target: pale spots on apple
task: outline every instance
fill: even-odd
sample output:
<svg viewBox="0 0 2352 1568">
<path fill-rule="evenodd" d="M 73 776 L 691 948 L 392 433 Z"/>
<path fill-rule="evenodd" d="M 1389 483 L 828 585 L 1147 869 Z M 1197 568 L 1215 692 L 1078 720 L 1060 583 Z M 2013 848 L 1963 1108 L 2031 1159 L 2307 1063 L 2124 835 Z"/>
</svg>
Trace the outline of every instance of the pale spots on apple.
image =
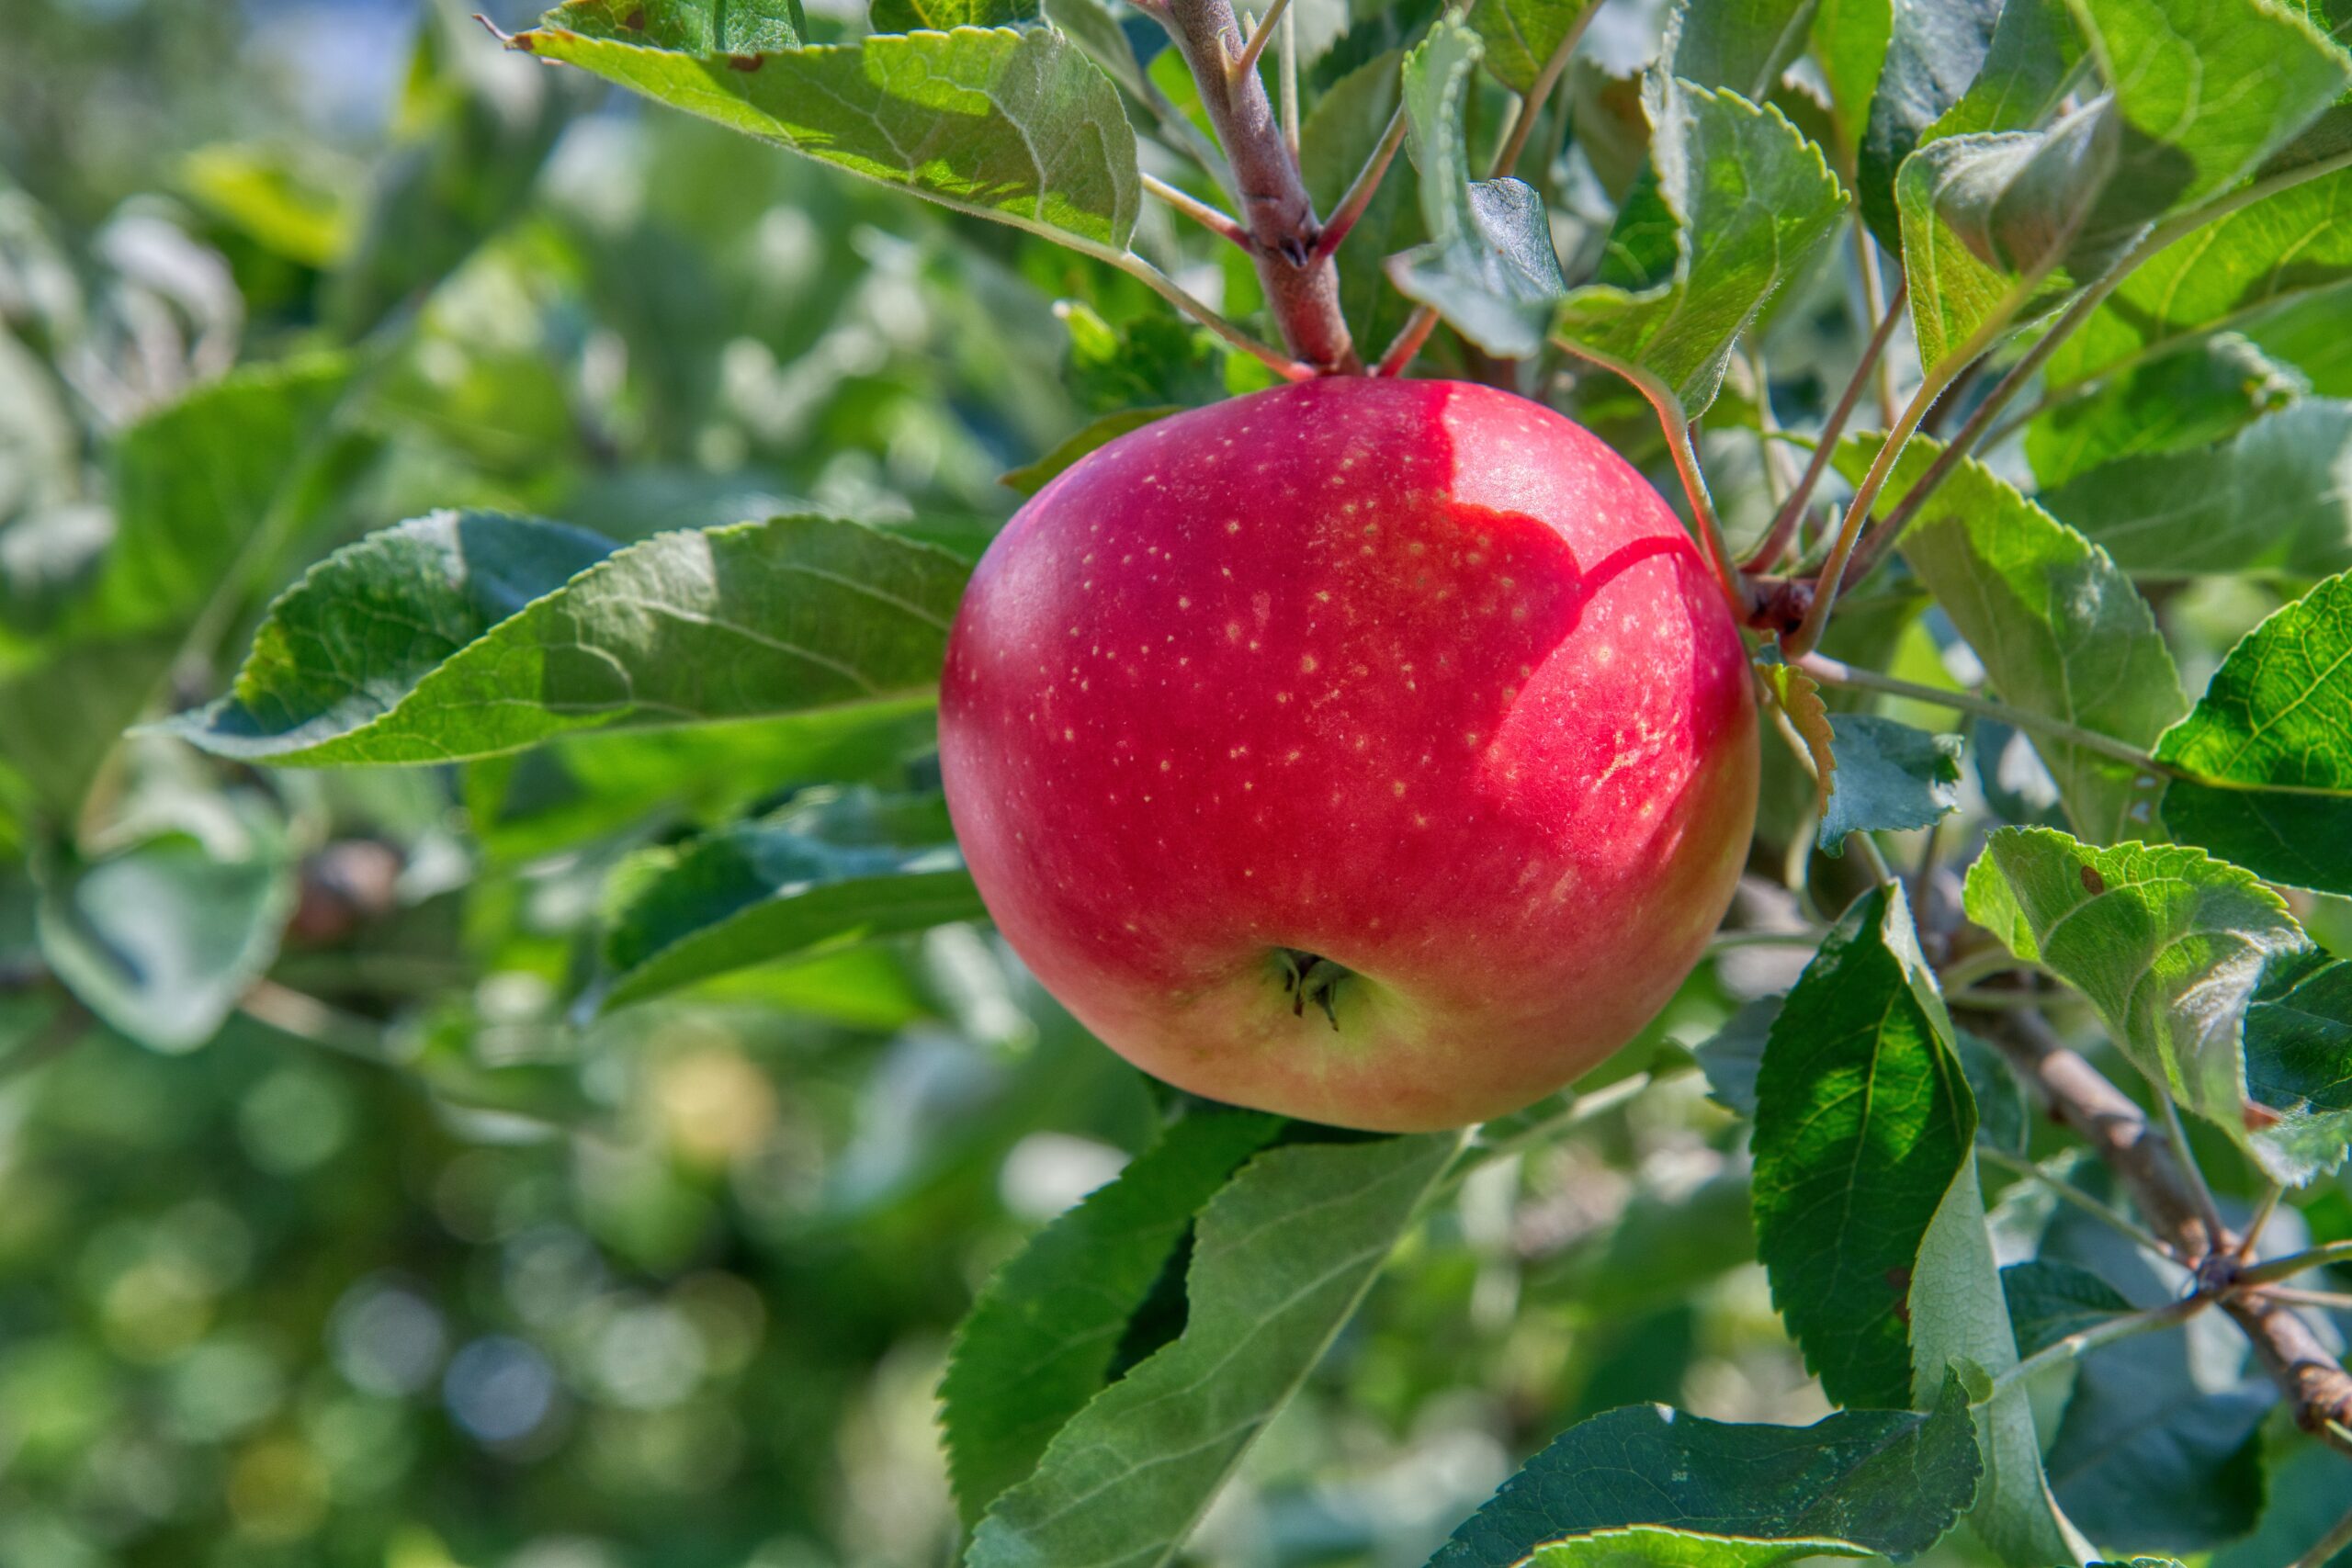
<svg viewBox="0 0 2352 1568">
<path fill-rule="evenodd" d="M 1653 1015 L 1702 952 L 1743 861 L 1755 807 L 1756 719 L 1741 641 L 1690 540 L 1653 489 L 1598 440 L 1561 417 L 1498 391 L 1456 384 L 1332 378 L 1162 420 L 1091 454 L 1034 497 L 987 555 L 956 620 L 943 693 L 942 766 L 960 839 L 992 916 L 1043 983 L 1108 1043 L 1150 1072 L 1211 1097 L 1360 1127 L 1408 1130 L 1480 1120 L 1538 1099 L 1611 1053 Z"/>
</svg>

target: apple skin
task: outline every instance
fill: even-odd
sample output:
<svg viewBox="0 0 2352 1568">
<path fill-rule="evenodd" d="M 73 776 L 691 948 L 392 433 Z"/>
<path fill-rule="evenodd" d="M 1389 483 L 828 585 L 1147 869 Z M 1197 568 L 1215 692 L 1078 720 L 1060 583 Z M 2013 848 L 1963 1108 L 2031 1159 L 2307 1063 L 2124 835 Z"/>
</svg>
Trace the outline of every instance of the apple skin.
<svg viewBox="0 0 2352 1568">
<path fill-rule="evenodd" d="M 981 560 L 953 626 L 941 698 L 941 759 L 948 807 L 974 879 L 999 929 L 1048 991 L 1115 1052 L 1170 1084 L 1217 1100 L 1363 1130 L 1416 1131 L 1455 1126 L 1519 1110 L 1600 1063 L 1654 1016 L 1700 958 L 1728 902 L 1748 847 L 1758 791 L 1757 715 L 1742 638 L 1690 535 L 1653 487 L 1595 435 L 1542 406 L 1480 385 L 1329 377 L 1171 416 L 1114 440 L 1059 474 L 1016 514 Z M 1283 951 L 1323 957 L 1353 972 L 1306 1004 Z"/>
</svg>

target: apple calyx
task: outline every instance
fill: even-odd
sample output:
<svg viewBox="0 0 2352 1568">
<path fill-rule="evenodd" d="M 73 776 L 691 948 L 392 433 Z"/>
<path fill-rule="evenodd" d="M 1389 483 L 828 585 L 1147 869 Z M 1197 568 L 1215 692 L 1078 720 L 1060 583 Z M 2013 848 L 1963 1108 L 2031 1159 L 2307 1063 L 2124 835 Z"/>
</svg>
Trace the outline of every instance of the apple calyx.
<svg viewBox="0 0 2352 1568">
<path fill-rule="evenodd" d="M 1303 1018 L 1306 1008 L 1310 1002 L 1321 1009 L 1336 1032 L 1340 1028 L 1336 1013 L 1336 996 L 1340 984 L 1354 976 L 1354 971 L 1331 960 L 1303 950 L 1284 947 L 1274 950 L 1285 993 L 1293 998 L 1293 1015 Z"/>
</svg>

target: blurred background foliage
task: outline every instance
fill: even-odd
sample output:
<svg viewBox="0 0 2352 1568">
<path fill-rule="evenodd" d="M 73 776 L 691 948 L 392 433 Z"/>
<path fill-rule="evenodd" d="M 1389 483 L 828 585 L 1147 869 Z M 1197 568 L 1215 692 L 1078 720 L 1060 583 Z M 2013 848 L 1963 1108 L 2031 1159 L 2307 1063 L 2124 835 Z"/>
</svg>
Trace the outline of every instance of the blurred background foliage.
<svg viewBox="0 0 2352 1568">
<path fill-rule="evenodd" d="M 695 830 L 823 781 L 931 784 L 926 710 L 881 744 L 807 720 L 583 740 L 466 769 L 261 774 L 146 739 L 112 753 L 63 823 L 43 778 L 136 716 L 150 672 L 144 667 L 0 710 L 0 1567 L 368 1565 L 371 1568 L 814 1568 L 947 1562 L 958 1539 L 933 1419 L 947 1337 L 993 1266 L 1151 1138 L 1159 1093 L 1083 1035 L 970 927 L 829 953 L 582 1025 L 573 1016 L 614 874 Z M 813 504 L 974 541 L 1017 502 L 997 480 L 1103 412 L 1218 396 L 1262 380 L 1122 276 L 1012 231 L 961 220 L 500 51 L 459 9 L 408 0 L 0 0 L 0 678 L 19 680 L 112 536 L 120 433 L 231 367 L 356 345 L 363 391 L 284 509 L 288 544 L 251 592 L 204 606 L 158 678 L 177 701 L 217 691 L 267 593 L 336 544 L 435 507 L 475 504 L 559 516 L 622 539 Z M 1652 1398 L 1727 1420 L 1805 1421 L 1827 1410 L 1773 1315 L 1749 1236 L 1743 1133 L 1687 1070 L 1551 1148 L 1486 1168 L 1422 1231 L 1211 1516 L 1194 1550 L 1219 1565 L 1414 1564 L 1532 1448 L 1585 1414 Z M 227 949 L 225 991 L 164 987 L 148 1045 L 96 1024 L 40 971 L 28 879 L 53 843 L 195 852 L 220 875 L 107 889 L 133 918 L 182 897 Z M 1681 1066 L 1743 999 L 1786 987 L 1804 947 L 1728 949 L 1608 1073 Z M 1818 406 L 1860 348 L 1840 276 L 1777 308 L 1804 378 L 1772 389 L 1784 413 Z M 1753 379 L 1735 377 L 1709 446 L 1734 522 L 1762 525 Z M 2178 647 L 2207 665 L 2271 604 L 2261 589 L 2222 584 L 2166 601 Z M 1897 672 L 1939 681 L 1937 622 L 1907 603 L 1840 626 L 1901 628 Z M 1656 457 L 1646 410 L 1602 385 L 1584 415 Z M 1804 785 L 1786 761 L 1759 856 L 1802 838 Z M 1212 261 L 1193 283 L 1247 314 L 1248 268 Z M 1737 923 L 1799 930 L 1799 911 L 1758 886 Z M 2352 1204 L 2324 1185 L 2304 1211 L 2328 1235 L 2352 1231 Z M 1596 30 L 1593 106 L 1610 105 L 1609 59 L 1647 51 Z M 2032 767 L 1983 787 L 2048 794 Z M 1367 59 L 1386 7 L 1357 6 Z M 246 927 L 266 931 L 247 971 L 232 951 Z M 1588 155 L 1563 186 L 1608 178 Z"/>
</svg>

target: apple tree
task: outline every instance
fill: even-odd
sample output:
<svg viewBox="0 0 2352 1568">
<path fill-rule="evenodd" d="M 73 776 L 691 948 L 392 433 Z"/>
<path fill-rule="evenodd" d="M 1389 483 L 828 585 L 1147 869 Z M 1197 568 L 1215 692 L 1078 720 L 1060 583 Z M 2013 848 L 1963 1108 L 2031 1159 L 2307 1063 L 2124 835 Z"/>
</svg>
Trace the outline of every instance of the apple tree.
<svg viewBox="0 0 2352 1568">
<path fill-rule="evenodd" d="M 242 1017 L 311 1037 L 412 1020 L 393 1066 L 483 1113 L 560 1117 L 582 1077 L 498 1052 L 480 987 L 312 976 L 300 961 L 364 883 L 369 812 L 429 818 L 456 929 L 505 931 L 544 991 L 534 1037 L 629 1030 L 717 998 L 865 1027 L 857 965 L 916 953 L 967 1052 L 1018 1054 L 1148 1108 L 1129 1161 L 978 1281 L 937 1383 L 938 1426 L 970 1568 L 1168 1564 L 1316 1382 L 1355 1353 L 1383 1281 L 1453 1276 L 1507 1321 L 1473 1245 L 1576 1187 L 1575 1150 L 1702 1086 L 1731 1205 L 1720 1235 L 1685 1201 L 1564 1268 L 1560 1301 L 1675 1303 L 1750 1258 L 1828 1413 L 1804 1426 L 1629 1399 L 1519 1435 L 1515 1473 L 1450 1517 L 1430 1568 L 1736 1564 L 1871 1556 L 2052 1568 L 2132 1553 L 2314 1568 L 2352 1549 L 2351 1200 L 2352 279 L 2352 13 L 2332 0 L 1491 0 L 1462 5 L 1133 0 L 573 0 L 513 34 L 442 32 L 406 175 L 383 178 L 305 335 L 130 417 L 109 439 L 111 537 L 10 557 L 0 775 L 31 915 L 6 998 L 28 1052 L 93 1031 L 185 1051 Z M 866 409 L 913 377 L 1022 465 L 891 504 L 837 464 L 762 494 L 679 479 L 728 466 L 690 434 L 720 378 L 826 459 L 808 399 L 748 334 L 716 373 L 664 348 L 740 312 L 865 367 Z M 810 263 L 808 233 L 732 222 L 726 279 L 683 248 L 597 239 L 600 142 L 561 130 L 601 77 L 680 141 L 639 179 L 723 215 L 752 178 L 793 178 L 861 254 Z M 465 293 L 484 247 L 539 245 L 594 303 L 579 378 L 549 388 L 548 337 L 502 343 L 541 274 Z M 531 452 L 575 441 L 606 470 L 632 440 L 672 459 L 637 491 L 539 482 Z M 914 413 L 842 440 L 935 466 L 945 437 Z M 407 928 L 353 969 L 463 948 L 460 931 Z M 915 343 L 928 278 L 954 270 L 956 332 Z M 463 463 L 390 462 L 402 432 L 438 423 Z M 557 174 L 574 182 L 577 226 L 517 215 Z M 1414 1375 L 1442 1389 L 1452 1361 L 1439 1334 Z M 463 84 L 526 63 L 527 93 Z"/>
</svg>

